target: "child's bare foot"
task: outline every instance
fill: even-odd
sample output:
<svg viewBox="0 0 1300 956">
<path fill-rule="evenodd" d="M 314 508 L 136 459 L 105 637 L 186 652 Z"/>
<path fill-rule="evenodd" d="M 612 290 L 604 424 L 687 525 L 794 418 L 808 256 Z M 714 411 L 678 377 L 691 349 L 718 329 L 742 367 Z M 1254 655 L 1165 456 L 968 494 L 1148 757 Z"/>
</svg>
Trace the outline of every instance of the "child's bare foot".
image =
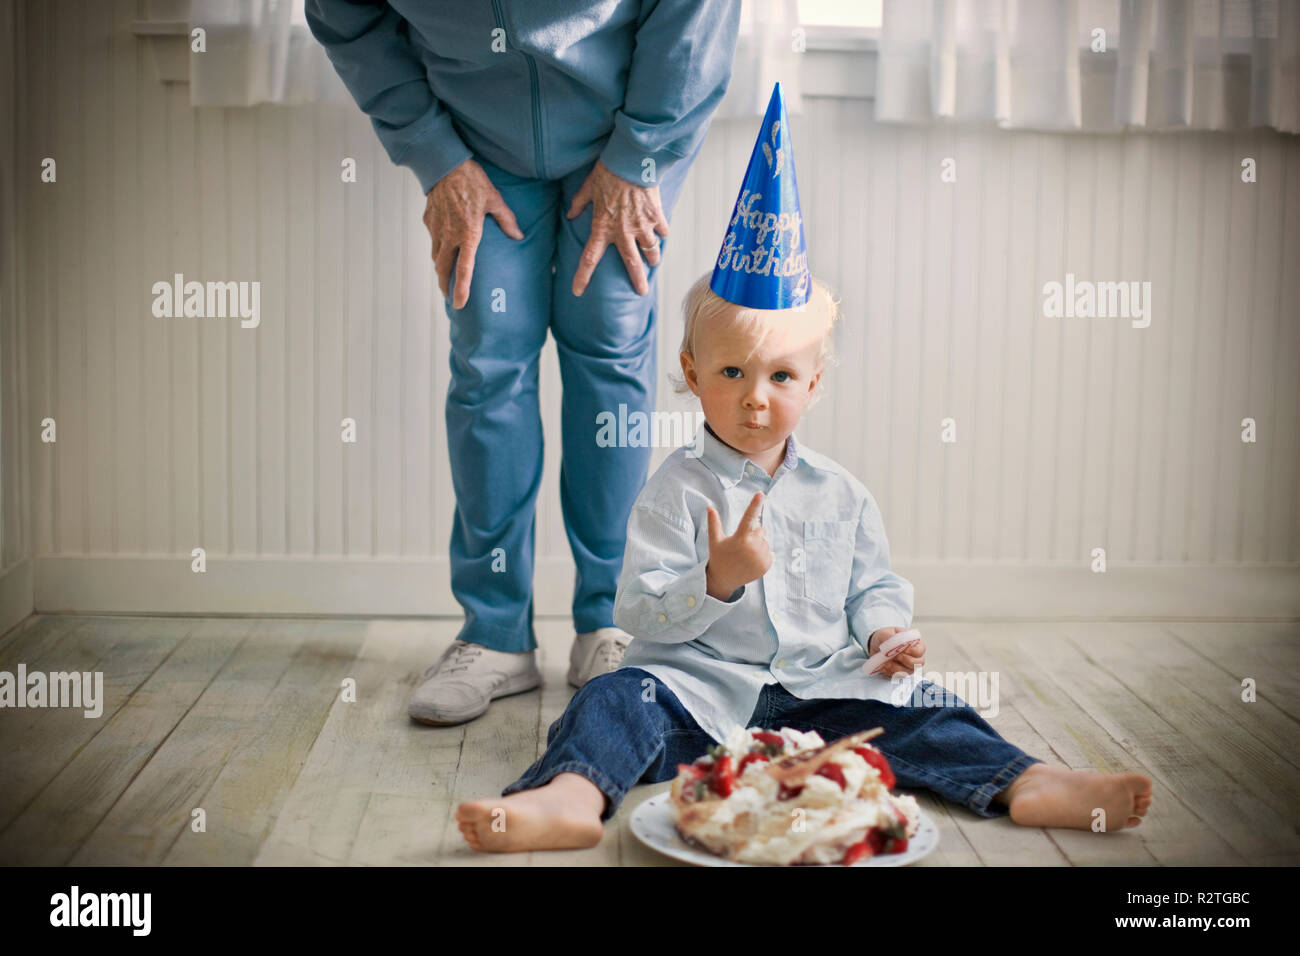
<svg viewBox="0 0 1300 956">
<path fill-rule="evenodd" d="M 1132 773 L 1109 774 L 1081 771 L 1036 762 L 994 798 L 1008 805 L 1011 819 L 1021 826 L 1091 829 L 1096 808 L 1105 810 L 1105 828 L 1112 831 L 1139 825 L 1149 808 L 1152 797 L 1151 780 L 1144 775 Z"/>
<path fill-rule="evenodd" d="M 472 849 L 482 852 L 518 852 L 540 849 L 574 849 L 591 847 L 599 843 L 603 833 L 601 817 L 606 805 L 606 796 L 589 780 L 577 773 L 560 773 L 544 786 L 534 789 L 518 791 L 507 796 L 464 802 L 455 811 L 460 831 Z"/>
</svg>

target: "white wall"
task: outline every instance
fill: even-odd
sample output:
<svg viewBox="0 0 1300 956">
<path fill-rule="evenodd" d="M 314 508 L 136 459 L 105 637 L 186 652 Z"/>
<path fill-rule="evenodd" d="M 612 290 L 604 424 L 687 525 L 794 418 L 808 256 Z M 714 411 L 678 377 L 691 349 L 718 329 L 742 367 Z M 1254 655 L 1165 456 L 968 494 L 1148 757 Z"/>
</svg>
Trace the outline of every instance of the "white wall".
<svg viewBox="0 0 1300 956">
<path fill-rule="evenodd" d="M 791 121 L 813 270 L 842 293 L 846 314 L 830 394 L 798 430 L 801 438 L 860 475 L 881 502 L 897 567 L 917 584 L 918 614 L 1297 614 L 1300 577 L 1296 371 L 1300 365 L 1300 139 L 1271 133 L 1092 136 L 876 126 L 868 98 L 812 97 Z M 32 540 L 3 548 L 6 566 L 33 555 L 37 610 L 455 613 L 445 561 L 453 504 L 443 425 L 448 339 L 415 177 L 391 166 L 359 111 L 322 108 L 191 109 L 186 85 L 160 85 L 148 53 L 129 32 L 137 3 L 17 3 L 27 75 L 19 87 L 24 124 L 17 139 L 24 328 L 12 328 L 13 289 L 0 302 L 5 347 L 5 490 L 14 484 L 12 343 L 23 340 Z M 716 122 L 677 209 L 661 280 L 661 370 L 675 369 L 682 293 L 715 257 L 754 139 L 753 123 Z M 538 512 L 538 613 L 566 613 L 573 576 L 558 505 L 558 368 L 549 342 L 541 374 L 548 459 Z M 245 331 L 235 319 L 157 319 L 151 314 L 152 284 L 178 272 L 202 280 L 261 280 L 261 328 Z M 1121 319 L 1045 319 L 1041 286 L 1070 272 L 1091 280 L 1151 280 L 1155 314 L 1146 330 Z M 57 444 L 40 444 L 35 423 L 48 414 L 58 421 Z M 39 160 L 57 157 L 58 184 L 38 183 Z M 358 159 L 360 183 L 339 183 L 341 157 Z M 342 417 L 358 420 L 359 444 L 339 443 Z M 1240 183 L 1241 157 L 1258 159 L 1259 182 Z M 1088 572 L 1092 548 L 1107 549 L 1107 575 Z M 955 156 L 959 182 L 940 183 L 939 162 Z M 208 573 L 190 572 L 191 548 L 206 548 Z M 1242 418 L 1257 420 L 1258 443 L 1240 442 Z M 941 419 L 956 419 L 957 443 L 939 441 Z M 662 381 L 660 408 L 684 408 Z"/>
<path fill-rule="evenodd" d="M 0 634 L 33 610 L 33 582 L 26 486 L 26 440 L 29 430 L 26 415 L 21 309 L 20 263 L 24 254 L 20 246 L 15 164 L 19 153 L 13 132 L 18 126 L 20 115 L 19 79 L 26 56 L 19 41 L 19 7 L 16 0 L 0 0 L 0 195 Z"/>
</svg>

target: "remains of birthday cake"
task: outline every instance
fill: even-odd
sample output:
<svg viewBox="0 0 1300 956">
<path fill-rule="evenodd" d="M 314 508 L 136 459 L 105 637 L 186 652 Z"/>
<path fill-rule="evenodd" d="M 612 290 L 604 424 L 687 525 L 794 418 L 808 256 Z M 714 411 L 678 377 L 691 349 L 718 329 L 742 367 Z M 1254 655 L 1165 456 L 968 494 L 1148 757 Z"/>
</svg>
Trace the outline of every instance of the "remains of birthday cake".
<svg viewBox="0 0 1300 956">
<path fill-rule="evenodd" d="M 903 852 L 919 827 L 920 810 L 914 797 L 889 793 L 896 781 L 884 755 L 867 741 L 883 732 L 880 728 L 850 735 L 827 745 L 816 732 L 747 730 L 737 726 L 722 744 L 690 764 L 680 764 L 671 791 L 671 808 L 678 832 L 687 841 L 737 862 L 772 864 L 851 864 L 873 855 Z"/>
</svg>

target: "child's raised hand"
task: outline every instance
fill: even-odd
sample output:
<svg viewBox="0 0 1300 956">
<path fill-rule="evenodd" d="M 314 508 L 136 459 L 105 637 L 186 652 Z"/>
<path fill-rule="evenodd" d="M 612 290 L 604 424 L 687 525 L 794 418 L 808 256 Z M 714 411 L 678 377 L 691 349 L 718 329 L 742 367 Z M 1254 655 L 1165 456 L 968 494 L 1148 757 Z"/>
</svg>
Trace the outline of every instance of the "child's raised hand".
<svg viewBox="0 0 1300 956">
<path fill-rule="evenodd" d="M 762 576 L 772 566 L 773 558 L 759 514 L 764 495 L 758 491 L 752 498 L 733 535 L 724 535 L 720 515 L 711 505 L 707 510 L 709 545 L 709 558 L 706 567 L 706 585 L 708 594 L 724 602 L 738 588 Z"/>
<path fill-rule="evenodd" d="M 926 649 L 923 640 L 919 640 L 916 644 L 906 649 L 887 662 L 877 676 L 891 677 L 895 674 L 911 675 L 916 667 L 924 667 Z M 873 632 L 868 645 L 868 657 L 878 652 L 881 644 L 890 637 L 905 630 L 901 627 L 884 627 Z"/>
</svg>

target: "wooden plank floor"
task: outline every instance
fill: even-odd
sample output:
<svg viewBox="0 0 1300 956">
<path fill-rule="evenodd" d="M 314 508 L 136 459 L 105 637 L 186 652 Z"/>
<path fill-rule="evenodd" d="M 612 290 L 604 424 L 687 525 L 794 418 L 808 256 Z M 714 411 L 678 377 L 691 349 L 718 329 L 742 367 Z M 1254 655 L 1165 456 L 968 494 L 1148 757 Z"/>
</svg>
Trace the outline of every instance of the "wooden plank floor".
<svg viewBox="0 0 1300 956">
<path fill-rule="evenodd" d="M 546 730 L 573 693 L 565 681 L 572 630 L 569 620 L 539 620 L 543 689 L 496 702 L 484 718 L 456 728 L 428 728 L 408 721 L 405 701 L 423 672 L 459 631 L 460 621 L 36 616 L 0 636 L 0 671 L 103 671 L 103 714 L 88 720 L 76 709 L 0 709 L 0 865 L 678 865 L 641 845 L 626 826 L 632 809 L 667 783 L 633 790 L 598 847 L 583 851 L 500 856 L 475 854 L 462 841 L 451 814 L 461 799 L 497 794 L 542 752 Z M 957 623 L 920 621 L 933 671 L 987 671 L 998 675 L 999 709 L 989 722 L 1010 741 L 1050 763 L 1080 769 L 1142 771 L 1154 780 L 1154 806 L 1141 827 L 1113 834 L 1019 828 L 1006 819 L 987 820 L 925 792 L 916 794 L 941 829 L 941 847 L 920 865 L 1297 865 L 1300 854 L 1300 624 L 1181 622 Z M 348 677 L 355 681 L 356 702 L 344 701 L 340 688 Z M 1243 679 L 1254 679 L 1256 701 L 1242 702 Z M 207 828 L 199 833 L 190 825 L 201 808 Z"/>
</svg>

